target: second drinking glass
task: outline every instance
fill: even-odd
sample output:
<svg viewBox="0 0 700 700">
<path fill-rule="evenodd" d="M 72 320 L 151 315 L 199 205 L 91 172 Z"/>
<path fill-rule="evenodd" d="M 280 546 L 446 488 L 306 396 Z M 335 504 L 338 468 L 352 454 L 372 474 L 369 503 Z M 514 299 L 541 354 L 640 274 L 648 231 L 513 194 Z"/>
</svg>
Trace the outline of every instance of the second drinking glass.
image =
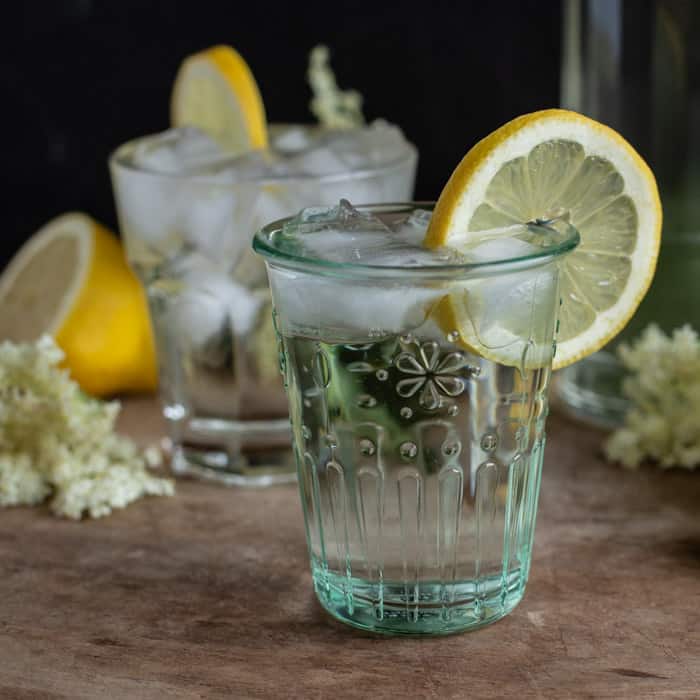
<svg viewBox="0 0 700 700">
<path fill-rule="evenodd" d="M 122 236 L 130 263 L 146 290 L 160 367 L 160 395 L 173 446 L 172 469 L 177 473 L 191 473 L 232 484 L 261 485 L 293 480 L 288 414 L 279 371 L 277 346 L 271 321 L 271 303 L 263 264 L 250 250 L 251 233 L 264 223 L 292 214 L 305 206 L 328 204 L 348 196 L 360 201 L 395 201 L 411 197 L 418 154 L 396 127 L 380 122 L 349 131 L 325 131 L 292 126 L 273 129 L 270 149 L 229 158 L 202 131 L 186 128 L 136 140 L 120 147 L 109 160 Z"/>
</svg>

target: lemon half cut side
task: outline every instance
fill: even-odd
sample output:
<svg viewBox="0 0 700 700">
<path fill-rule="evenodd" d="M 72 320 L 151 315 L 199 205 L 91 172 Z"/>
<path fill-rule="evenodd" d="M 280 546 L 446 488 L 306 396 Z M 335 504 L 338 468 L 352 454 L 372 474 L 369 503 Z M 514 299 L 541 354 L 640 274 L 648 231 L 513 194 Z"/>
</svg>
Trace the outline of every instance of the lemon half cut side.
<svg viewBox="0 0 700 700">
<path fill-rule="evenodd" d="M 53 336 L 66 355 L 65 362 L 73 377 L 87 393 L 99 396 L 128 392 L 151 392 L 157 386 L 157 368 L 153 341 L 146 301 L 142 288 L 126 263 L 120 243 L 114 235 L 86 214 L 71 212 L 55 218 L 40 229 L 23 245 L 0 276 L 0 341 L 33 342 L 45 333 Z"/>
</svg>

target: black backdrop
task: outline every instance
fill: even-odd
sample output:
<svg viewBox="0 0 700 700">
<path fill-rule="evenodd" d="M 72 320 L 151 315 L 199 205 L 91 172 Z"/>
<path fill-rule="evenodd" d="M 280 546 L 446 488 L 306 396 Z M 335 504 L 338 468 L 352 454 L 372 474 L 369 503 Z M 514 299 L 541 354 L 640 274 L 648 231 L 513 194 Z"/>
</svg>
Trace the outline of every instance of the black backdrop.
<svg viewBox="0 0 700 700">
<path fill-rule="evenodd" d="M 176 70 L 183 56 L 216 43 L 229 43 L 237 48 L 253 68 L 271 121 L 310 121 L 305 73 L 308 51 L 318 42 L 331 47 L 333 65 L 340 87 L 357 89 L 364 95 L 367 118 L 384 117 L 400 125 L 420 150 L 416 196 L 433 199 L 459 159 L 478 138 L 517 114 L 558 104 L 561 19 L 560 0 L 502 0 L 498 2 L 427 0 L 419 4 L 387 2 L 250 1 L 179 0 L 24 0 L 4 6 L 0 38 L 0 88 L 1 92 L 3 232 L 0 236 L 0 268 L 32 232 L 52 217 L 67 210 L 84 210 L 114 228 L 116 223 L 106 162 L 110 150 L 129 138 L 167 127 L 169 93 Z"/>
</svg>

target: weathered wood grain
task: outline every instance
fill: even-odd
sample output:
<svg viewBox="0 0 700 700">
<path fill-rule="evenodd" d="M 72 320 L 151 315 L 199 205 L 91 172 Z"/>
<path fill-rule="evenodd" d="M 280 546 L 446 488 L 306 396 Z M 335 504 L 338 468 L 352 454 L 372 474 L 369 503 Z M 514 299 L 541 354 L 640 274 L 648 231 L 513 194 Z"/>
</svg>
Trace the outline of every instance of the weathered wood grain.
<svg viewBox="0 0 700 700">
<path fill-rule="evenodd" d="M 554 416 L 550 423 L 532 575 L 525 599 L 515 612 L 497 624 L 469 634 L 433 640 L 384 639 L 353 631 L 325 617 L 312 595 L 300 510 L 294 486 L 259 491 L 231 490 L 194 482 L 180 483 L 177 498 L 145 500 L 106 520 L 78 523 L 58 521 L 41 508 L 0 511 L 0 699 L 71 698 L 391 698 L 700 698 L 700 473 L 643 471 L 633 474 L 603 464 L 598 455 L 601 434 Z M 141 441 L 153 440 L 160 430 L 153 402 L 131 400 L 121 425 Z"/>
</svg>

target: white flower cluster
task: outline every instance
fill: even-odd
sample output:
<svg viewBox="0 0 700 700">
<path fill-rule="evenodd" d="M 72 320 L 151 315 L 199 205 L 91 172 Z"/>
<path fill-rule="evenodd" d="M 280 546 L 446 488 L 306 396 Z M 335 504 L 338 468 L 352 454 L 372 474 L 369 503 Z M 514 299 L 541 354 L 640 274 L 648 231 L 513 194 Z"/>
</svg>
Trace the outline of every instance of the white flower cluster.
<svg viewBox="0 0 700 700">
<path fill-rule="evenodd" d="M 359 127 L 364 124 L 364 118 L 362 112 L 362 96 L 355 90 L 340 90 L 329 62 L 329 51 L 326 46 L 318 45 L 310 53 L 307 77 L 313 93 L 313 97 L 310 104 L 310 109 L 323 127 L 334 129 L 350 129 Z"/>
<path fill-rule="evenodd" d="M 607 458 L 631 469 L 646 460 L 653 460 L 663 468 L 678 467 L 693 469 L 700 464 L 700 342 L 697 334 L 688 324 L 674 331 L 670 338 L 652 323 L 632 345 L 621 344 L 618 354 L 629 375 L 623 382 L 623 393 L 631 402 L 623 426 L 614 432 L 605 444 Z"/>
<path fill-rule="evenodd" d="M 160 455 L 147 450 L 143 455 L 131 441 L 114 433 L 114 423 L 120 409 L 119 402 L 103 402 L 86 396 L 64 370 L 58 368 L 64 354 L 49 336 L 45 336 L 34 344 L 0 343 L 0 505 L 37 504 L 52 495 L 51 508 L 55 514 L 78 519 L 85 513 L 94 518 L 109 514 L 113 508 L 121 508 L 144 495 L 173 495 L 174 489 L 172 481 L 150 475 L 145 468 L 160 462 Z"/>
</svg>

